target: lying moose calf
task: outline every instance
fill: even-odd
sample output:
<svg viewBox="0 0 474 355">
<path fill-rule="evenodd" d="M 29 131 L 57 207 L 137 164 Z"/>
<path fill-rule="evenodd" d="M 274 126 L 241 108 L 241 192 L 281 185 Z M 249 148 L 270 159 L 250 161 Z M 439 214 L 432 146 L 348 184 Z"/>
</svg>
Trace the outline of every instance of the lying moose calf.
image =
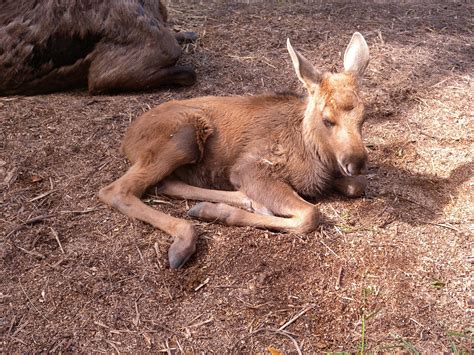
<svg viewBox="0 0 474 355">
<path fill-rule="evenodd" d="M 364 118 L 364 106 L 358 94 L 358 83 L 369 61 L 369 49 L 362 35 L 355 32 L 344 54 L 344 73 L 321 73 L 306 59 L 293 48 L 288 39 L 287 46 L 297 75 L 308 91 L 308 97 L 304 99 L 293 95 L 270 95 L 242 97 L 205 97 L 165 103 L 144 114 L 133 123 L 126 134 L 122 149 L 133 165 L 123 176 L 99 192 L 99 199 L 129 216 L 147 222 L 176 238 L 169 249 L 169 263 L 172 268 L 180 268 L 194 252 L 197 234 L 193 225 L 187 221 L 166 215 L 144 204 L 139 198 L 147 188 L 160 183 L 161 192 L 168 196 L 202 201 L 189 210 L 188 215 L 207 221 L 216 221 L 235 226 L 252 226 L 274 230 L 304 233 L 315 230 L 319 222 L 319 210 L 300 196 L 313 197 L 332 187 L 349 196 L 360 196 L 365 192 L 366 181 L 363 175 L 366 169 L 367 156 L 361 135 L 361 129 Z"/>
</svg>

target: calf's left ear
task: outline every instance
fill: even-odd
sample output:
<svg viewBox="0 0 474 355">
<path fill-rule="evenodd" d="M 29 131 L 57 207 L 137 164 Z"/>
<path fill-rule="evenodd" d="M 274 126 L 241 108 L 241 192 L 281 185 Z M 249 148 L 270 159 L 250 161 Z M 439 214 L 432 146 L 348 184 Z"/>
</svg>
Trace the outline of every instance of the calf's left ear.
<svg viewBox="0 0 474 355">
<path fill-rule="evenodd" d="M 353 35 L 344 55 L 344 71 L 351 71 L 356 73 L 358 77 L 362 77 L 369 62 L 369 49 L 367 44 L 363 36 L 359 32 L 355 32 Z"/>
</svg>

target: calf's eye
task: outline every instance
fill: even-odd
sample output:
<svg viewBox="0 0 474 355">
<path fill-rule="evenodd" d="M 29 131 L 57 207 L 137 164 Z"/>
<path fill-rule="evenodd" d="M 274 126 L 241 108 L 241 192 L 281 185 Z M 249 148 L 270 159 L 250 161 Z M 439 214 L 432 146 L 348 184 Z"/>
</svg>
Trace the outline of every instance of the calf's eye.
<svg viewBox="0 0 474 355">
<path fill-rule="evenodd" d="M 335 126 L 335 122 L 332 121 L 328 119 L 323 119 L 323 123 L 327 128 L 331 128 L 331 127 Z"/>
</svg>

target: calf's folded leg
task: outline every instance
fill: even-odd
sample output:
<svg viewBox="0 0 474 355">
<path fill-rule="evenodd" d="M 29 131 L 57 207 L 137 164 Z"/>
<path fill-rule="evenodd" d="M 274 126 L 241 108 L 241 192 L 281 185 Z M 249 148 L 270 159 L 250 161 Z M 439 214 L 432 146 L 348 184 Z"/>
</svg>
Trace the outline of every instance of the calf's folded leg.
<svg viewBox="0 0 474 355">
<path fill-rule="evenodd" d="M 367 185 L 367 180 L 366 176 L 360 175 L 352 177 L 348 176 L 339 178 L 334 181 L 334 188 L 338 191 L 345 196 L 350 197 L 359 197 L 364 195 Z"/>
<path fill-rule="evenodd" d="M 279 231 L 304 233 L 314 231 L 319 223 L 320 216 L 319 211 L 316 206 L 304 200 L 287 184 L 269 177 L 255 178 L 250 185 L 242 184 L 239 190 L 252 200 L 262 205 L 277 216 L 252 213 L 223 203 L 217 203 L 203 202 L 196 205 L 187 212 L 190 216 L 208 221 L 218 221 L 224 224 L 238 226 L 250 226 Z M 253 174 L 249 173 L 248 177 Z"/>
<path fill-rule="evenodd" d="M 212 202 L 218 202 L 242 208 L 260 214 L 271 215 L 272 213 L 262 205 L 250 199 L 250 198 L 240 191 L 229 191 L 215 190 L 197 187 L 187 184 L 179 180 L 173 179 L 166 179 L 161 185 L 158 192 L 171 197 L 192 200 Z"/>
</svg>

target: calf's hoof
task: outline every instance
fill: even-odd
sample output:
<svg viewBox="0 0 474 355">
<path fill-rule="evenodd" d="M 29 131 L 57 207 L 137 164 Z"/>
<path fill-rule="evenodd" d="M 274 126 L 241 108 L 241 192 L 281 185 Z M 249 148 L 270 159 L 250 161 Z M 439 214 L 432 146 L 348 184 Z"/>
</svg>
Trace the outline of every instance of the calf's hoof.
<svg viewBox="0 0 474 355">
<path fill-rule="evenodd" d="M 204 216 L 205 210 L 207 206 L 211 205 L 211 203 L 207 202 L 200 202 L 188 210 L 187 215 L 194 218 L 203 218 Z"/>
<path fill-rule="evenodd" d="M 174 269 L 178 269 L 182 267 L 194 253 L 196 249 L 195 242 L 194 240 L 192 243 L 187 243 L 179 238 L 176 238 L 170 247 L 168 252 L 168 256 L 170 268 Z"/>
<path fill-rule="evenodd" d="M 364 196 L 366 192 L 367 186 L 367 178 L 364 176 L 360 175 L 353 178 L 353 179 L 354 180 L 347 184 L 345 194 L 348 197 L 356 198 Z"/>
<path fill-rule="evenodd" d="M 229 223 L 233 212 L 237 208 L 221 203 L 202 202 L 198 203 L 188 211 L 188 215 L 197 219 L 205 221 L 214 222 Z"/>
<path fill-rule="evenodd" d="M 170 268 L 175 269 L 181 268 L 196 251 L 196 244 L 197 234 L 193 226 L 190 224 L 186 231 L 188 232 L 176 237 L 170 247 L 168 252 L 168 256 Z"/>
<path fill-rule="evenodd" d="M 343 177 L 335 180 L 334 185 L 336 189 L 346 197 L 355 198 L 363 196 L 365 194 L 367 186 L 367 177 L 363 175 L 357 175 L 359 176 L 347 177 Z"/>
</svg>

